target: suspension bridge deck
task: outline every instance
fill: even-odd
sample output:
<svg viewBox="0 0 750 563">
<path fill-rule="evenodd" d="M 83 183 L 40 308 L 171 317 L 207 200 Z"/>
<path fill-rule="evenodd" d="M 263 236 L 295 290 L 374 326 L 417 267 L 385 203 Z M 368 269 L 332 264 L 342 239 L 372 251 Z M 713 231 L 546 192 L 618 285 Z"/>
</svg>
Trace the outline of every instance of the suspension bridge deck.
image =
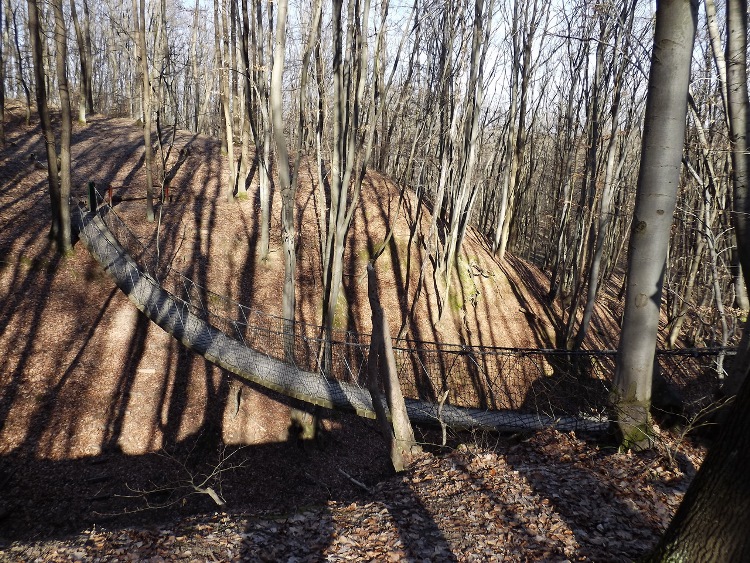
<svg viewBox="0 0 750 563">
<path fill-rule="evenodd" d="M 186 346 L 208 360 L 241 378 L 285 395 L 319 406 L 353 412 L 366 418 L 376 418 L 369 390 L 355 384 L 328 378 L 320 374 L 307 371 L 251 348 L 214 327 L 196 313 L 193 306 L 166 290 L 129 255 L 108 227 L 105 219 L 108 213 L 115 213 L 110 207 L 105 205 L 96 212 L 89 212 L 78 206 L 73 211 L 73 222 L 82 243 L 137 308 L 156 324 Z M 502 431 L 532 430 L 552 426 L 565 431 L 578 430 L 593 432 L 603 431 L 609 423 L 603 418 L 567 416 L 555 417 L 540 413 L 526 413 L 510 410 L 492 410 L 444 405 L 413 399 L 405 399 L 409 416 L 414 423 L 442 424 L 455 428 L 474 428 Z"/>
</svg>

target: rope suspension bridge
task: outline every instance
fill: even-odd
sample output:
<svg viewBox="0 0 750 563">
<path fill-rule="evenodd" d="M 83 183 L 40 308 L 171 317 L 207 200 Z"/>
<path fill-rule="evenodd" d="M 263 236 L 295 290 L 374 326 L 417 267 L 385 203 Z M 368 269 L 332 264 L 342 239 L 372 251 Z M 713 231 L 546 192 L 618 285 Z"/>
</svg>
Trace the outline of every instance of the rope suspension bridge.
<svg viewBox="0 0 750 563">
<path fill-rule="evenodd" d="M 80 204 L 73 209 L 73 221 L 80 240 L 131 301 L 147 317 L 187 347 L 240 378 L 313 405 L 353 412 L 363 417 L 375 418 L 375 410 L 366 384 L 369 335 L 336 330 L 330 341 L 333 362 L 325 374 L 320 363 L 320 351 L 325 342 L 321 327 L 295 322 L 290 333 L 288 321 L 262 313 L 211 291 L 167 265 L 161 265 L 157 256 L 129 229 L 110 204 L 94 205 L 91 201 L 89 209 Z M 571 352 L 560 350 L 490 348 L 397 340 L 393 344 L 399 378 L 404 394 L 409 417 L 414 423 L 439 424 L 452 428 L 509 431 L 533 430 L 553 426 L 564 431 L 602 432 L 608 425 L 606 413 L 609 379 L 614 372 L 614 351 Z M 676 384 L 686 383 L 696 373 L 708 373 L 711 358 L 726 351 L 714 349 L 659 352 L 658 361 Z M 91 193 L 89 198 L 104 202 L 100 195 Z"/>
</svg>

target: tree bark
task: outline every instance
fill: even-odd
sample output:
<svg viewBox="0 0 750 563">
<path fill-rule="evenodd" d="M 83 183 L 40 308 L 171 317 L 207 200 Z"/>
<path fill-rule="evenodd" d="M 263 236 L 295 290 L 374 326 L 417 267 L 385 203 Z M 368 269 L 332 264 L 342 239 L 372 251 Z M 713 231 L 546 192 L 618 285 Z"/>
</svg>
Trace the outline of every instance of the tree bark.
<svg viewBox="0 0 750 563">
<path fill-rule="evenodd" d="M 633 222 L 629 246 L 627 281 L 623 325 L 619 344 L 612 400 L 618 429 L 625 447 L 641 448 L 650 445 L 651 428 L 650 409 L 652 376 L 665 263 L 679 179 L 686 122 L 688 88 L 694 37 L 697 23 L 697 0 L 664 0 L 657 6 L 656 26 L 649 81 L 641 159 Z"/>
<path fill-rule="evenodd" d="M 747 0 L 727 0 L 727 41 L 726 48 L 728 111 L 729 115 L 734 206 L 733 218 L 737 235 L 739 260 L 745 280 L 750 279 L 750 156 L 747 136 L 750 129 L 750 104 L 748 98 L 747 73 Z M 725 385 L 724 392 L 730 396 L 736 393 L 750 370 L 750 338 L 744 337 L 740 345 L 735 363 Z M 745 324 L 746 334 L 748 330 L 747 320 Z"/>
<path fill-rule="evenodd" d="M 4 126 L 5 110 L 5 53 L 3 49 L 3 25 L 4 21 L 3 4 L 0 0 L 0 146 L 5 146 L 5 130 Z"/>
</svg>

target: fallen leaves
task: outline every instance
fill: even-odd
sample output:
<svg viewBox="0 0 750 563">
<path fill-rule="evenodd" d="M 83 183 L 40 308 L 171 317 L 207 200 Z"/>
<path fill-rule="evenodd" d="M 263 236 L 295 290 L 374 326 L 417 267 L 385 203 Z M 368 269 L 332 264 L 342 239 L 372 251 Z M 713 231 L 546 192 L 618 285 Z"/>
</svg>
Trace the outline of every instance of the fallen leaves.
<svg viewBox="0 0 750 563">
<path fill-rule="evenodd" d="M 13 544 L 0 549 L 0 557 L 11 560 L 80 561 L 322 561 L 629 561 L 644 554 L 655 542 L 677 508 L 688 482 L 679 471 L 657 463 L 658 453 L 634 455 L 607 454 L 571 435 L 550 430 L 539 433 L 526 442 L 501 444 L 495 451 L 454 452 L 444 456 L 425 454 L 416 459 L 408 472 L 371 486 L 371 494 L 356 502 L 330 501 L 325 505 L 284 515 L 217 513 L 181 519 L 161 529 L 89 530 L 67 540 Z"/>
</svg>

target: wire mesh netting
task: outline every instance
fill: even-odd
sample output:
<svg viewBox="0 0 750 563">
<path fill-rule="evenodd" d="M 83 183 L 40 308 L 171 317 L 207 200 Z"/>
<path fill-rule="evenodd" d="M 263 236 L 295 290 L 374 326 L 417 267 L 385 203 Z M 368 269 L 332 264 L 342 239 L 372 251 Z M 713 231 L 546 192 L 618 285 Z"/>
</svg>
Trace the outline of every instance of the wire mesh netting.
<svg viewBox="0 0 750 563">
<path fill-rule="evenodd" d="M 221 340 L 223 353 L 259 372 L 251 363 L 266 363 L 266 378 L 276 378 L 270 387 L 319 404 L 329 404 L 328 399 L 316 401 L 316 394 L 328 397 L 333 391 L 343 393 L 346 408 L 367 410 L 369 401 L 365 379 L 370 335 L 334 330 L 327 339 L 321 327 L 282 319 L 250 308 L 209 290 L 169 267 L 161 267 L 157 258 L 146 243 L 133 233 L 111 207 L 104 205 L 98 216 L 106 227 L 90 237 L 101 262 L 119 279 L 126 281 L 124 289 L 135 301 L 153 309 L 149 316 L 163 326 L 153 315 L 159 316 L 177 332 L 185 330 L 164 319 L 175 315 L 182 324 L 195 317 L 217 332 L 209 335 L 212 343 Z M 612 350 L 578 351 L 476 347 L 404 340 L 393 342 L 399 379 L 405 397 L 434 407 L 438 404 L 472 410 L 474 414 L 493 411 L 517 414 L 519 424 L 537 426 L 543 421 L 560 421 L 562 417 L 605 421 L 610 384 L 614 375 L 616 353 Z M 716 357 L 732 353 L 725 350 L 698 350 L 660 351 L 657 356 L 661 372 L 672 386 L 682 394 L 689 409 L 696 412 L 706 405 L 719 381 L 716 368 Z M 331 366 L 323 370 L 324 346 L 330 345 Z M 222 337 L 240 344 L 239 348 L 223 341 Z M 267 359 L 275 360 L 272 368 Z"/>
</svg>

